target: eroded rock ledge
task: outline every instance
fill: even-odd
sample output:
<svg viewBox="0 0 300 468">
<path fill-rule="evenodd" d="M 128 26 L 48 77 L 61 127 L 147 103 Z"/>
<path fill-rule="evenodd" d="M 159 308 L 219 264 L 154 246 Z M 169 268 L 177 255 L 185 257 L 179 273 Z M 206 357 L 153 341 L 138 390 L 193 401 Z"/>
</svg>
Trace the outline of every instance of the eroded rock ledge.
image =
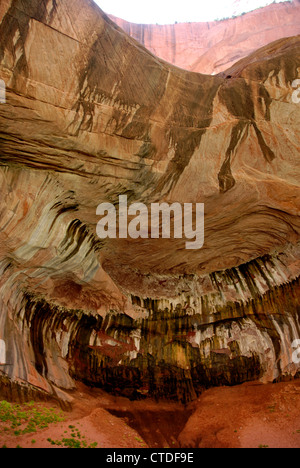
<svg viewBox="0 0 300 468">
<path fill-rule="evenodd" d="M 300 247 L 299 126 L 300 106 L 293 101 L 293 81 L 299 77 L 299 37 L 282 39 L 256 52 L 238 63 L 225 73 L 214 77 L 191 73 L 175 68 L 152 55 L 123 32 L 89 0 L 35 1 L 5 0 L 0 7 L 0 76 L 7 84 L 7 103 L 0 106 L 0 172 L 1 186 L 0 209 L 0 339 L 6 343 L 6 362 L 0 368 L 13 387 L 20 382 L 63 399 L 65 390 L 73 390 L 77 380 L 135 398 L 149 396 L 174 398 L 185 402 L 194 398 L 204 388 L 215 385 L 231 385 L 258 378 L 266 383 L 299 375 L 299 364 L 292 362 L 292 342 L 300 337 L 299 304 Z M 129 202 L 140 201 L 148 205 L 153 202 L 205 203 L 205 246 L 199 251 L 186 251 L 185 240 L 140 239 L 102 240 L 96 237 L 96 206 L 105 201 L 116 203 L 120 194 L 127 194 Z"/>
</svg>

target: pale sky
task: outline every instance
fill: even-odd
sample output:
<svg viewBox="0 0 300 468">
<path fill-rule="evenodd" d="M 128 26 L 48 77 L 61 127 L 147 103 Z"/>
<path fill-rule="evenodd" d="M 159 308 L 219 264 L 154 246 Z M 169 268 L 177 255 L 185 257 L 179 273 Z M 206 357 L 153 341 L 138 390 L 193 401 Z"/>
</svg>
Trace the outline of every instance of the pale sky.
<svg viewBox="0 0 300 468">
<path fill-rule="evenodd" d="M 148 1 L 136 0 L 94 0 L 105 12 L 134 23 L 159 24 L 171 24 L 176 22 L 192 22 L 211 21 L 240 14 L 270 4 L 274 0 L 152 0 Z M 283 0 L 277 0 L 276 3 L 279 3 Z"/>
</svg>

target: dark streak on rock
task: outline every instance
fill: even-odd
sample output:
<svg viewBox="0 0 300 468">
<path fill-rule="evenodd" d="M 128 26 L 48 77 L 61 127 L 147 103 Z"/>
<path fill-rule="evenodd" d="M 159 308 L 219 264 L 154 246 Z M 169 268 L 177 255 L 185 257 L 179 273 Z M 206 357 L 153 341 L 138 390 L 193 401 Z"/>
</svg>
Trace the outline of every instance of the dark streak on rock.
<svg viewBox="0 0 300 468">
<path fill-rule="evenodd" d="M 247 125 L 241 120 L 233 129 L 231 135 L 231 140 L 228 148 L 226 153 L 226 157 L 224 162 L 218 175 L 220 191 L 222 193 L 226 192 L 233 188 L 236 182 L 232 174 L 231 167 L 231 159 L 243 137 L 243 133 Z"/>
<path fill-rule="evenodd" d="M 71 377 L 92 386 L 100 387 L 114 394 L 127 396 L 132 399 L 144 398 L 146 393 L 149 397 L 175 399 L 185 403 L 194 399 L 207 387 L 225 385 L 234 385 L 260 378 L 264 370 L 259 357 L 254 353 L 249 357 L 243 356 L 237 339 L 233 339 L 229 349 L 220 350 L 217 337 L 219 327 L 225 327 L 230 335 L 234 323 L 242 330 L 243 318 L 249 318 L 261 332 L 268 333 L 273 343 L 276 356 L 275 364 L 281 376 L 280 360 L 281 338 L 274 324 L 274 319 L 281 328 L 289 324 L 288 317 L 293 317 L 296 323 L 300 315 L 300 304 L 298 295 L 300 278 L 288 284 L 273 288 L 262 296 L 257 295 L 255 287 L 248 274 L 243 273 L 255 297 L 246 303 L 230 303 L 216 311 L 214 324 L 201 323 L 201 315 L 186 315 L 185 309 L 179 308 L 174 311 L 158 311 L 154 301 L 149 299 L 149 309 L 156 310 L 149 318 L 137 321 L 123 314 L 110 314 L 104 318 L 81 310 L 67 310 L 27 293 L 24 296 L 25 317 L 23 321 L 23 328 L 30 327 L 30 338 L 35 357 L 35 366 L 39 373 L 47 378 L 46 348 L 54 350 L 56 343 L 56 333 L 61 330 L 70 332 L 67 360 Z M 188 337 L 194 333 L 195 323 L 199 323 L 197 329 L 205 333 L 207 327 L 214 326 L 214 335 L 210 339 L 210 354 L 200 355 L 200 349 L 190 344 Z M 175 357 L 177 352 L 186 356 L 187 362 L 193 363 L 192 367 L 184 369 L 177 365 L 168 363 L 162 356 L 170 354 Z M 135 349 L 131 335 L 134 330 L 141 330 L 140 349 L 135 360 L 126 357 L 126 353 Z M 92 331 L 98 335 L 102 346 L 90 346 Z M 113 340 L 115 345 L 108 344 Z M 122 358 L 122 366 L 118 363 Z"/>
<path fill-rule="evenodd" d="M 220 193 L 224 193 L 233 188 L 236 183 L 231 170 L 232 157 L 243 141 L 242 134 L 246 126 L 250 124 L 254 127 L 261 150 L 266 161 L 270 163 L 274 160 L 275 154 L 266 143 L 264 138 L 255 121 L 255 115 L 253 98 L 251 89 L 244 79 L 240 78 L 228 83 L 221 88 L 219 94 L 221 102 L 226 106 L 231 114 L 240 120 L 238 124 L 233 128 L 231 138 L 230 144 L 227 150 L 225 160 L 218 176 L 219 180 Z M 270 120 L 270 109 L 271 99 L 266 89 L 260 86 L 259 91 L 258 105 L 266 120 Z M 264 103 L 265 109 L 263 107 Z"/>
<path fill-rule="evenodd" d="M 11 6 L 5 15 L 0 25 L 0 62 L 3 60 L 5 52 L 7 49 L 14 58 L 14 76 L 12 86 L 14 87 L 19 74 L 28 76 L 28 64 L 25 49 L 26 40 L 28 35 L 31 18 L 32 18 L 40 22 L 46 22 L 47 16 L 47 4 L 51 1 L 53 6 L 49 16 L 48 21 L 51 22 L 57 6 L 56 0 L 31 0 L 24 6 L 22 0 L 13 0 Z M 20 34 L 18 40 L 14 43 L 16 34 Z"/>
</svg>

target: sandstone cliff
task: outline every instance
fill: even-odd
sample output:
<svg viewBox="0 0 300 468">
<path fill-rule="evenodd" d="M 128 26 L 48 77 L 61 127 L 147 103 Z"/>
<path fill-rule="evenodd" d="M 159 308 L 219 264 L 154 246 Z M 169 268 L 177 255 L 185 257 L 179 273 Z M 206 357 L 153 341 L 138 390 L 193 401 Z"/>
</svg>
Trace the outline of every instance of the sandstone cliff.
<svg viewBox="0 0 300 468">
<path fill-rule="evenodd" d="M 0 339 L 6 343 L 6 361 L 2 367 L 2 387 L 8 394 L 18 383 L 63 397 L 62 389 L 72 389 L 78 380 L 133 397 L 164 396 L 187 401 L 207 386 L 239 383 L 249 380 L 273 381 L 297 375 L 300 366 L 292 361 L 292 342 L 300 336 L 299 312 L 300 232 L 299 104 L 293 101 L 293 81 L 299 77 L 299 37 L 282 39 L 254 53 L 220 76 L 208 76 L 184 71 L 158 59 L 122 31 L 90 0 L 34 0 L 25 3 L 20 0 L 3 0 L 0 6 L 0 77 L 7 85 L 6 104 L 0 104 L 1 217 L 0 222 Z M 155 201 L 205 203 L 205 246 L 199 251 L 186 251 L 183 240 L 141 239 L 100 240 L 96 235 L 96 208 L 103 200 L 117 204 L 119 194 L 127 194 L 129 202 L 140 201 L 149 204 Z"/>
<path fill-rule="evenodd" d="M 278 4 L 273 4 L 238 17 L 221 21 L 198 23 L 186 23 L 167 25 L 147 25 L 130 23 L 114 16 L 110 16 L 122 29 L 157 56 L 177 66 L 195 72 L 210 74 L 215 74 L 224 71 L 240 59 L 262 47 L 278 39 L 298 35 L 300 31 L 300 2 L 297 0 L 292 3 L 287 2 Z"/>
</svg>

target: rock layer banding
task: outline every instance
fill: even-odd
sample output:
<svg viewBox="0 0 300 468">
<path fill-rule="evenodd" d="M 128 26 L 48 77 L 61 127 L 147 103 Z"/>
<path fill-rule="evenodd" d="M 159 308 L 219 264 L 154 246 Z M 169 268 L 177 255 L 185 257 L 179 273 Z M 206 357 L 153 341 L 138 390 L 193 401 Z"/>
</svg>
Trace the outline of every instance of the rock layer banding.
<svg viewBox="0 0 300 468">
<path fill-rule="evenodd" d="M 209 76 L 183 71 L 155 57 L 113 23 L 91 0 L 36 1 L 4 0 L 0 7 L 0 78 L 7 84 L 6 103 L 0 105 L 1 216 L 0 237 L 0 338 L 6 344 L 6 362 L 0 369 L 7 393 L 7 382 L 67 399 L 64 391 L 75 388 L 77 380 L 134 398 L 167 397 L 187 402 L 208 386 L 238 384 L 248 380 L 277 381 L 299 375 L 299 365 L 292 361 L 292 344 L 300 335 L 299 312 L 300 233 L 299 106 L 293 100 L 293 81 L 299 77 L 299 37 L 281 39 L 257 51 L 218 76 Z M 129 202 L 141 201 L 147 205 L 153 202 L 205 203 L 205 246 L 199 251 L 186 251 L 184 239 L 133 239 L 101 240 L 96 235 L 96 207 L 103 202 L 117 203 L 120 194 L 127 194 Z"/>
<path fill-rule="evenodd" d="M 300 12 L 300 0 L 295 0 L 291 2 L 285 2 L 271 5 L 240 16 L 220 21 L 197 23 L 182 23 L 166 25 L 144 24 L 129 23 L 110 14 L 110 18 L 128 34 L 157 56 L 181 68 L 198 73 L 215 74 L 225 71 L 239 60 L 262 47 L 274 41 L 284 37 L 291 37 L 300 34 L 299 16 Z"/>
</svg>

